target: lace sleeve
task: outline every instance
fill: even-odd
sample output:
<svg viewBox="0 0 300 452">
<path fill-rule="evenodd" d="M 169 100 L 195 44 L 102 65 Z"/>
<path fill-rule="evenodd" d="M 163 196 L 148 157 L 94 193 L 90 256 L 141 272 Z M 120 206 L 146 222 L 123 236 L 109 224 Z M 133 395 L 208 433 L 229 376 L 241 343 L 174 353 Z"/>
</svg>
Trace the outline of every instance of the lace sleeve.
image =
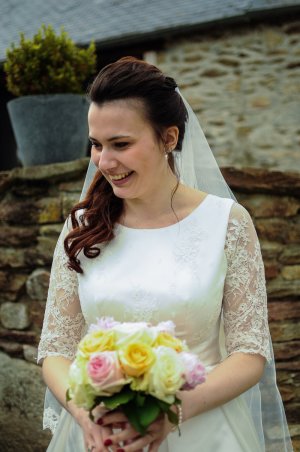
<svg viewBox="0 0 300 452">
<path fill-rule="evenodd" d="M 231 209 L 226 238 L 225 250 L 228 266 L 224 289 L 223 312 L 226 348 L 229 355 L 235 352 L 240 352 L 263 355 L 269 362 L 271 360 L 269 344 L 269 333 L 267 313 L 267 299 L 265 282 L 264 269 L 259 243 L 253 223 L 249 214 L 241 205 L 235 203 Z"/>
<path fill-rule="evenodd" d="M 66 264 L 68 260 L 64 250 L 63 241 L 68 232 L 67 221 L 58 240 L 54 254 L 51 272 L 49 288 L 42 332 L 38 352 L 38 363 L 47 356 L 63 356 L 71 360 L 75 357 L 77 345 L 82 336 L 85 326 L 85 322 L 82 313 L 77 289 L 78 285 L 77 273 L 68 269 Z"/>
</svg>

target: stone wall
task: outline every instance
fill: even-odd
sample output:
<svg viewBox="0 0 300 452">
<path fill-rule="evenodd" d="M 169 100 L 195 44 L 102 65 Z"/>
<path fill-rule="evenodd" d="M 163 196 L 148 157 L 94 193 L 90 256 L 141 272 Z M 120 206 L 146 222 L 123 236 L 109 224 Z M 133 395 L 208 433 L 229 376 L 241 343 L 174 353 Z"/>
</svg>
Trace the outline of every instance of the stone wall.
<svg viewBox="0 0 300 452">
<path fill-rule="evenodd" d="M 300 21 L 286 21 L 272 24 L 257 23 L 235 26 L 217 26 L 206 31 L 181 38 L 170 38 L 166 43 L 164 49 L 155 54 L 146 52 L 145 57 L 157 64 L 164 71 L 175 78 L 185 96 L 197 113 L 208 140 L 221 166 L 231 166 L 240 165 L 292 171 L 299 166 L 300 144 Z"/>
<path fill-rule="evenodd" d="M 45 388 L 42 381 L 41 370 L 36 364 L 37 349 L 47 295 L 50 268 L 55 245 L 64 220 L 71 207 L 78 199 L 89 160 L 85 159 L 65 164 L 55 164 L 47 166 L 19 169 L 0 173 L 0 323 L 0 390 L 0 451 L 44 452 L 50 439 L 50 432 L 42 432 L 42 416 L 44 392 Z"/>
<path fill-rule="evenodd" d="M 28 168 L 18 168 L 9 172 L 0 172 L 0 337 L 0 435 L 0 451 L 45 451 L 50 435 L 41 431 L 44 387 L 40 368 L 35 364 L 37 347 L 44 312 L 52 255 L 59 232 L 70 208 L 78 199 L 88 161 L 84 159 L 68 163 Z M 298 416 L 300 404 L 299 389 L 300 383 L 299 360 L 300 341 L 298 325 L 300 314 L 300 216 L 300 175 L 296 174 L 254 169 L 223 168 L 224 175 L 236 194 L 237 198 L 250 212 L 253 217 L 261 242 L 266 271 L 271 331 L 277 363 L 279 387 L 283 397 L 296 448 L 300 445 L 300 429 Z"/>
</svg>

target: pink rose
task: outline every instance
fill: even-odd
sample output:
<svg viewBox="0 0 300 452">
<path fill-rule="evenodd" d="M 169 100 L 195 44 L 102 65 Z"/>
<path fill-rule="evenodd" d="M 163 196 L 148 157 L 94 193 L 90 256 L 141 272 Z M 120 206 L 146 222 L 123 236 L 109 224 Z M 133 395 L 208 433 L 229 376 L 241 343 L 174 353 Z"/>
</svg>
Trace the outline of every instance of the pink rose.
<svg viewBox="0 0 300 452">
<path fill-rule="evenodd" d="M 181 352 L 180 356 L 182 360 L 184 368 L 184 377 L 186 381 L 181 389 L 184 390 L 189 390 L 194 389 L 198 385 L 204 382 L 206 378 L 206 374 L 204 365 L 200 362 L 195 354 L 190 353 L 186 352 Z"/>
<path fill-rule="evenodd" d="M 111 317 L 103 317 L 99 319 L 97 319 L 97 323 L 95 324 L 91 324 L 88 331 L 89 333 L 95 331 L 103 330 L 107 330 L 110 329 L 119 324 L 120 323 L 116 321 Z"/>
<path fill-rule="evenodd" d="M 122 387 L 127 382 L 124 377 L 118 358 L 117 352 L 113 351 L 106 351 L 92 354 L 88 363 L 87 369 L 88 375 L 90 378 L 92 385 L 97 391 L 101 395 L 111 394 L 119 391 Z"/>
</svg>

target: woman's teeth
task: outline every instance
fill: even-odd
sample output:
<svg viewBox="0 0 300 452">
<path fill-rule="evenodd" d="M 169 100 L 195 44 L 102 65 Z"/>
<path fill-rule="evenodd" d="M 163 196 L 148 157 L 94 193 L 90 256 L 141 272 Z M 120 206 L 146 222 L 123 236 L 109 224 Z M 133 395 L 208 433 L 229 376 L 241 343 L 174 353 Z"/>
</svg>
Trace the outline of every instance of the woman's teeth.
<svg viewBox="0 0 300 452">
<path fill-rule="evenodd" d="M 130 172 L 126 172 L 128 173 L 124 173 L 119 175 L 110 176 L 111 180 L 119 180 L 123 179 L 129 175 L 130 174 L 132 173 Z"/>
</svg>

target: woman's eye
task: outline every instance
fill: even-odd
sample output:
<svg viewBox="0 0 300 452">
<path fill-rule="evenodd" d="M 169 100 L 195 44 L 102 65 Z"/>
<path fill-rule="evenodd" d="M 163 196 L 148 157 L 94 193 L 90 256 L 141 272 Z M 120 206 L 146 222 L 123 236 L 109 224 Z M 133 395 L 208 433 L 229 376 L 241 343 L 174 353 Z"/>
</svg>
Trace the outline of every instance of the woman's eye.
<svg viewBox="0 0 300 452">
<path fill-rule="evenodd" d="M 124 147 L 128 146 L 129 143 L 127 142 L 119 142 L 115 143 L 115 146 L 120 149 L 121 148 L 126 148 Z"/>
<path fill-rule="evenodd" d="M 95 142 L 90 141 L 92 142 L 91 143 L 92 147 L 96 149 L 97 150 L 101 150 L 102 146 L 99 144 Z"/>
</svg>

